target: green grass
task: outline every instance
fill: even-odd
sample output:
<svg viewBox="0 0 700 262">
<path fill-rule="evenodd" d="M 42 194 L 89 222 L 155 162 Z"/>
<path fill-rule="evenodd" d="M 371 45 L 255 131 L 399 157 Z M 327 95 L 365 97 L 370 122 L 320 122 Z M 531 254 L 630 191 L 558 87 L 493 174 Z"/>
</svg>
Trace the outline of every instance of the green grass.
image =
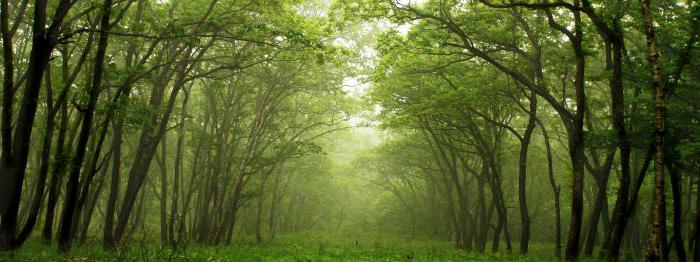
<svg viewBox="0 0 700 262">
<path fill-rule="evenodd" d="M 56 251 L 55 245 L 48 247 L 44 246 L 37 240 L 31 240 L 15 253 L 0 253 L 0 261 L 113 261 L 117 260 L 130 261 L 554 261 L 551 245 L 532 243 L 530 255 L 520 256 L 514 253 L 486 253 L 466 252 L 455 249 L 452 242 L 434 240 L 416 239 L 408 237 L 386 236 L 329 235 L 315 234 L 282 236 L 272 242 L 258 245 L 250 238 L 243 238 L 228 246 L 190 246 L 177 250 L 161 248 L 156 245 L 143 243 L 156 243 L 156 241 L 132 241 L 129 250 L 118 253 L 113 253 L 102 248 L 98 241 L 75 247 L 69 255 L 61 256 Z"/>
</svg>

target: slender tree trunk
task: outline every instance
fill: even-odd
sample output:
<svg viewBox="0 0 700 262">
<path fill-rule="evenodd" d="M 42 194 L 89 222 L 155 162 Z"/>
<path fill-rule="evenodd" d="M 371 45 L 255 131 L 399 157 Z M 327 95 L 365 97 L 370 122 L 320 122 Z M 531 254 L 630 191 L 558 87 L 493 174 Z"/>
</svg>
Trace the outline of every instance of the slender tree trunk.
<svg viewBox="0 0 700 262">
<path fill-rule="evenodd" d="M 118 198 L 120 190 L 121 166 L 121 156 L 123 139 L 124 117 L 123 112 L 113 112 L 116 116 L 113 126 L 112 143 L 112 167 L 110 181 L 110 193 L 107 201 L 107 205 L 105 213 L 105 220 L 103 230 L 103 246 L 113 251 L 117 246 L 114 235 L 114 222 Z M 138 0 L 134 21 L 135 23 L 135 31 L 139 32 L 143 29 L 141 23 L 146 0 Z M 136 44 L 131 44 L 127 50 L 125 61 L 127 67 L 132 65 L 136 57 Z M 123 93 L 120 98 L 122 102 L 128 101 L 131 91 L 126 82 Z"/>
<path fill-rule="evenodd" d="M 461 242 L 460 248 L 466 250 L 471 249 L 468 234 L 467 212 L 468 204 L 465 193 L 460 182 L 456 165 L 457 165 L 457 161 L 454 149 L 448 145 L 449 155 L 447 151 L 444 147 L 444 145 L 450 142 L 444 141 L 437 136 L 434 131 L 429 129 L 428 132 L 432 135 L 439 153 L 442 158 L 447 165 L 452 184 L 457 194 L 458 212 L 458 220 L 457 222 L 458 226 L 457 234 L 460 236 Z"/>
<path fill-rule="evenodd" d="M 48 65 L 50 55 L 54 48 L 62 23 L 73 3 L 68 0 L 61 0 L 58 4 L 51 24 L 47 29 L 46 22 L 47 0 L 37 0 L 34 4 L 34 20 L 32 26 L 32 47 L 25 77 L 26 84 L 23 91 L 20 110 L 17 117 L 23 121 L 17 121 L 14 134 L 10 134 L 12 104 L 3 104 L 2 134 L 3 138 L 2 158 L 0 164 L 0 250 L 13 250 L 19 247 L 15 242 L 16 238 L 19 206 L 21 201 L 22 190 L 28 158 L 33 127 L 36 114 L 43 75 Z M 3 103 L 10 101 L 7 96 L 13 94 L 13 88 L 8 87 L 10 83 L 3 83 Z M 2 38 L 8 38 L 4 32 Z M 4 47 L 10 44 L 3 42 Z M 3 11 L 3 16 L 8 15 Z M 2 26 L 5 32 L 6 27 Z"/>
<path fill-rule="evenodd" d="M 189 91 L 184 88 L 184 98 L 182 102 L 180 113 L 180 121 L 178 129 L 178 136 L 176 154 L 174 166 L 174 170 L 172 199 L 169 226 L 170 245 L 176 246 L 180 240 L 175 234 L 175 226 L 178 222 L 181 228 L 183 221 L 177 221 L 180 189 L 180 182 L 182 175 L 182 171 L 185 136 L 185 126 L 187 110 L 187 106 L 189 95 Z"/>
<path fill-rule="evenodd" d="M 97 52 L 95 58 L 93 77 L 89 90 L 89 100 L 83 115 L 83 119 L 70 174 L 66 190 L 66 199 L 59 234 L 59 250 L 64 253 L 69 251 L 72 243 L 73 229 L 72 230 L 79 190 L 79 179 L 88 141 L 90 134 L 95 110 L 101 90 L 102 74 L 107 48 L 109 35 L 107 32 L 110 26 L 110 16 L 112 0 L 104 0 L 102 10 L 100 26 L 101 30 L 99 36 Z"/>
<path fill-rule="evenodd" d="M 9 22 L 9 7 L 8 0 L 2 0 L 0 3 L 0 32 L 2 36 L 3 62 L 3 98 L 1 131 L 2 133 L 2 161 L 10 163 L 12 159 L 12 139 L 12 123 L 13 109 L 14 87 L 14 56 L 13 37 Z M 9 193 L 11 189 L 3 186 L 0 191 Z M 4 205 L 0 205 L 0 211 L 4 211 Z M 4 195 L 2 197 L 8 197 Z"/>
<path fill-rule="evenodd" d="M 137 231 L 138 227 L 142 225 L 146 206 L 146 202 L 145 198 L 146 194 L 144 192 L 140 192 L 138 198 L 136 206 L 136 211 L 135 216 L 131 217 L 131 222 L 125 237 L 125 241 L 133 241 L 133 234 Z"/>
<path fill-rule="evenodd" d="M 569 235 L 567 243 L 566 259 L 570 261 L 578 259 L 582 216 L 583 216 L 583 175 L 584 171 L 583 158 L 585 158 L 583 151 L 583 145 L 579 142 L 570 143 L 570 148 L 573 148 L 571 155 L 574 172 L 574 181 L 573 183 L 574 187 L 572 191 L 573 196 L 572 205 L 572 219 L 569 231 Z M 582 139 L 583 135 L 576 131 L 573 135 L 579 137 L 572 139 L 577 140 Z"/>
<path fill-rule="evenodd" d="M 498 252 L 500 243 L 500 238 L 503 228 L 503 221 L 499 218 L 497 222 L 497 225 L 495 229 L 494 228 L 494 232 L 492 244 L 492 252 L 494 253 Z M 495 204 L 495 199 L 494 202 Z"/>
<path fill-rule="evenodd" d="M 562 248 L 561 243 L 562 239 L 561 234 L 561 211 L 560 196 L 561 186 L 557 186 L 556 190 L 554 193 L 555 216 L 555 256 L 560 259 Z"/>
<path fill-rule="evenodd" d="M 208 192 L 205 194 L 199 194 L 198 219 L 198 243 L 210 243 L 213 238 L 210 233 L 210 228 L 214 225 L 209 221 L 216 221 L 210 210 L 211 205 L 217 194 L 218 188 L 216 182 L 218 180 L 219 170 L 218 165 L 214 164 L 216 160 L 211 159 L 203 166 L 208 166 L 210 170 L 209 175 L 201 186 L 201 192 Z M 198 170 L 193 169 L 193 176 Z M 217 154 L 218 157 L 221 154 Z"/>
<path fill-rule="evenodd" d="M 536 116 L 537 104 L 536 95 L 532 92 L 530 99 L 530 108 L 527 126 L 520 142 L 519 163 L 518 168 L 519 176 L 518 181 L 519 197 L 519 201 L 521 220 L 521 225 L 522 229 L 520 243 L 520 254 L 527 254 L 530 235 L 530 219 L 526 197 L 527 186 L 526 188 L 527 176 L 527 164 L 528 150 L 533 132 L 536 126 Z"/>
<path fill-rule="evenodd" d="M 679 171 L 670 159 L 668 166 L 670 177 L 672 190 L 673 206 L 673 232 L 672 243 L 676 250 L 679 261 L 685 261 L 687 258 L 685 247 L 683 241 L 683 220 L 682 215 L 683 215 L 681 198 L 682 200 L 681 183 L 681 175 Z"/>
<path fill-rule="evenodd" d="M 268 223 L 269 231 L 270 241 L 273 241 L 276 233 L 277 227 L 277 212 L 278 206 L 281 201 L 283 195 L 280 191 L 280 185 L 283 173 L 281 173 L 277 175 L 276 174 L 274 182 L 272 199 L 271 203 Z"/>
<path fill-rule="evenodd" d="M 93 218 L 94 211 L 99 201 L 99 197 L 104 187 L 105 182 L 106 178 L 107 168 L 102 166 L 100 172 L 100 178 L 96 188 L 95 188 L 90 200 L 87 203 L 87 208 L 83 210 L 82 216 L 82 220 L 79 235 L 79 243 L 83 244 L 86 242 L 89 228 L 91 222 Z M 108 161 L 111 157 L 104 160 L 104 161 Z"/>
<path fill-rule="evenodd" d="M 8 0 L 2 0 L 0 3 L 0 26 L 2 37 L 3 59 L 3 98 L 1 130 L 2 140 L 2 149 L 0 169 L 0 182 L 0 219 L 0 250 L 10 250 L 13 244 L 16 230 L 17 211 L 10 210 L 11 203 L 16 185 L 14 174 L 12 174 L 13 170 L 4 168 L 11 166 L 13 161 L 12 146 L 12 124 L 14 92 L 14 52 L 12 36 L 9 21 L 9 7 Z"/>
<path fill-rule="evenodd" d="M 455 210 L 453 197 L 452 192 L 452 184 L 447 177 L 447 174 L 443 173 L 442 176 L 443 183 L 445 187 L 445 193 L 447 197 L 449 217 L 450 217 L 453 225 L 456 232 L 455 243 L 455 247 L 458 248 L 462 245 L 462 235 L 458 233 L 461 231 L 461 225 L 458 220 L 455 214 Z"/>
<path fill-rule="evenodd" d="M 55 127 L 55 117 L 57 110 L 53 107 L 50 72 L 47 70 L 46 77 L 47 95 L 48 105 L 47 107 L 49 112 L 47 116 L 45 133 L 42 147 L 41 160 L 36 186 L 29 213 L 25 224 L 16 240 L 16 245 L 21 246 L 27 239 L 33 230 L 40 212 L 41 205 L 43 202 L 45 189 L 50 163 L 50 157 Z"/>
<path fill-rule="evenodd" d="M 491 190 L 493 194 L 496 211 L 499 217 L 499 228 L 498 233 L 503 232 L 506 244 L 506 249 L 509 253 L 512 250 L 508 225 L 508 220 L 507 209 L 505 205 L 505 201 L 503 197 L 503 193 L 501 189 L 500 175 L 494 164 L 491 167 L 493 179 L 492 177 L 492 183 Z M 497 251 L 498 247 L 497 245 L 493 248 Z"/>
<path fill-rule="evenodd" d="M 167 168 L 166 153 L 167 135 L 162 138 L 161 144 L 161 154 L 160 158 L 156 157 L 161 170 L 161 181 L 160 204 L 160 238 L 161 246 L 168 245 L 169 241 L 168 230 L 167 205 L 168 193 Z"/>
<path fill-rule="evenodd" d="M 606 238 L 602 246 L 601 254 L 608 257 L 608 259 L 614 260 L 618 258 L 621 242 L 624 235 L 625 227 L 628 217 L 624 215 L 629 207 L 629 195 L 631 183 L 630 164 L 631 148 L 626 128 L 624 110 L 624 97 L 622 75 L 622 71 L 623 43 L 624 39 L 616 20 L 614 26 L 614 38 L 610 41 L 612 56 L 612 62 L 608 65 L 614 70 L 610 80 L 611 104 L 613 115 L 613 126 L 616 131 L 620 152 L 621 172 L 616 204 L 613 212 L 611 232 L 606 232 Z"/>
<path fill-rule="evenodd" d="M 666 247 L 665 190 L 666 159 L 665 134 L 666 92 L 664 89 L 662 71 L 659 52 L 656 40 L 653 15 L 649 0 L 640 0 L 641 9 L 647 46 L 647 53 L 649 62 L 651 67 L 652 83 L 652 87 L 654 95 L 655 115 L 655 144 L 654 173 L 654 185 L 650 227 L 650 240 L 647 252 L 647 260 L 652 261 L 663 261 L 666 257 Z"/>
<path fill-rule="evenodd" d="M 488 235 L 489 227 L 489 219 L 487 210 L 486 205 L 485 191 L 484 187 L 486 186 L 486 180 L 488 176 L 488 166 L 482 162 L 482 167 L 480 176 L 477 182 L 478 184 L 478 199 L 480 219 L 480 230 L 477 248 L 478 252 L 483 252 L 485 249 Z"/>
<path fill-rule="evenodd" d="M 63 179 L 63 174 L 66 167 L 65 139 L 68 127 L 68 116 L 67 103 L 64 99 L 60 105 L 61 109 L 61 121 L 56 146 L 57 150 L 53 158 L 52 175 L 49 184 L 48 200 L 46 208 L 42 237 L 44 244 L 50 244 L 52 239 L 55 210 L 56 204 L 57 204 Z"/>
<path fill-rule="evenodd" d="M 158 144 L 166 132 L 168 121 L 173 110 L 177 96 L 185 83 L 187 70 L 192 69 L 186 58 L 177 65 L 177 76 L 173 85 L 165 108 L 165 112 L 153 117 L 144 124 L 136 151 L 135 155 L 135 159 L 129 171 L 129 177 L 125 194 L 120 209 L 114 233 L 114 239 L 117 243 L 120 242 L 125 232 L 132 208 L 136 201 L 136 197 L 139 193 L 147 175 Z M 151 95 L 151 99 L 150 104 L 153 106 L 162 104 L 163 92 L 164 85 L 155 89 Z M 184 57 L 191 57 L 192 47 L 188 51 L 184 51 L 189 54 Z"/>
<path fill-rule="evenodd" d="M 603 210 L 607 208 L 607 186 L 612 165 L 614 153 L 610 153 L 607 157 L 605 163 L 594 172 L 596 173 L 595 178 L 597 182 L 598 188 L 596 195 L 594 204 L 590 215 L 588 232 L 584 248 L 584 255 L 591 256 L 594 251 L 600 218 Z M 608 227 L 602 227 L 605 229 Z"/>
<path fill-rule="evenodd" d="M 583 206 L 584 170 L 584 158 L 585 160 L 584 145 L 583 126 L 586 103 L 586 98 L 584 88 L 585 56 L 582 45 L 583 37 L 580 12 L 574 11 L 574 24 L 575 36 L 572 40 L 576 57 L 576 71 L 574 84 L 575 88 L 576 106 L 576 112 L 572 123 L 569 132 L 569 148 L 573 171 L 571 219 L 566 250 L 566 260 L 571 261 L 577 260 L 579 255 L 581 229 L 584 204 Z M 578 0 L 576 0 L 574 5 L 579 6 Z"/>
<path fill-rule="evenodd" d="M 93 156 L 89 163 L 88 162 L 82 173 L 84 177 L 79 183 L 79 187 L 77 201 L 75 205 L 73 220 L 72 224 L 75 232 L 73 235 L 78 236 L 76 233 L 80 233 L 82 224 L 81 220 L 85 220 L 87 218 L 81 216 L 85 215 L 87 210 L 85 208 L 86 203 L 90 205 L 91 186 L 94 182 L 93 181 L 99 170 L 100 166 L 108 162 L 111 158 L 111 154 L 101 155 L 102 148 L 105 140 L 108 127 L 109 127 L 110 117 L 108 116 L 102 125 L 102 130 L 97 138 L 93 137 L 91 138 L 92 142 L 90 147 L 94 149 L 90 152 Z M 93 195 L 99 195 L 101 188 L 93 190 Z M 102 180 L 99 180 L 98 187 L 102 187 Z M 97 142 L 94 141 L 96 138 Z"/>
<path fill-rule="evenodd" d="M 691 224 L 692 219 L 691 210 L 693 210 L 693 200 L 692 196 L 693 188 L 695 185 L 693 176 L 687 175 L 686 190 L 686 198 L 685 203 L 687 203 L 685 206 L 685 210 L 684 214 L 683 219 L 689 223 L 685 224 L 685 232 L 693 232 L 694 228 L 692 222 Z M 693 249 L 693 241 L 694 237 L 693 233 L 689 233 L 687 239 L 687 247 L 691 253 Z"/>
<path fill-rule="evenodd" d="M 264 192 L 266 183 L 269 175 L 264 173 L 261 178 L 260 184 L 258 190 L 259 195 L 257 199 L 256 209 L 255 222 L 255 235 L 257 244 L 261 244 L 263 240 L 262 237 L 262 231 L 261 227 L 262 221 L 262 214 L 264 198 Z"/>
<path fill-rule="evenodd" d="M 114 221 L 114 216 L 119 192 L 121 165 L 121 152 L 123 131 L 124 121 L 123 116 L 119 115 L 115 121 L 113 129 L 112 146 L 112 163 L 110 181 L 110 190 L 105 213 L 105 220 L 103 228 L 103 246 L 112 250 L 116 248 L 116 244 L 113 237 Z"/>
<path fill-rule="evenodd" d="M 561 257 L 561 221 L 560 198 L 560 193 L 561 187 L 557 184 L 554 176 L 553 161 L 553 155 L 548 133 L 544 125 L 541 121 L 538 121 L 543 137 L 545 145 L 547 162 L 548 177 L 553 194 L 554 199 L 555 217 L 555 247 L 554 252 L 556 257 L 559 258 Z"/>
<path fill-rule="evenodd" d="M 694 226 L 694 233 L 693 240 L 694 238 L 693 253 L 693 261 L 700 261 L 700 177 L 697 180 L 697 187 L 696 185 L 697 191 L 696 196 Z M 699 171 L 700 174 L 700 170 Z"/>
<path fill-rule="evenodd" d="M 232 195 L 232 199 L 230 207 L 230 216 L 228 216 L 224 225 L 228 225 L 228 229 L 226 231 L 226 237 L 225 242 L 227 245 L 231 243 L 235 225 L 236 224 L 237 214 L 240 206 L 239 206 L 241 195 L 240 195 L 243 189 L 243 176 L 239 176 L 239 178 L 237 179 L 233 194 Z"/>
<path fill-rule="evenodd" d="M 445 194 L 447 199 L 449 216 L 450 217 L 454 228 L 457 233 L 455 239 L 455 247 L 458 248 L 462 245 L 462 235 L 458 233 L 461 232 L 461 226 L 455 214 L 455 210 L 452 192 L 452 184 L 447 174 L 450 165 L 444 157 L 444 151 L 438 143 L 440 143 L 432 130 L 427 123 L 423 123 L 424 127 L 421 129 L 422 133 L 429 143 L 432 154 L 439 167 L 440 171 L 441 182 L 445 187 Z"/>
</svg>

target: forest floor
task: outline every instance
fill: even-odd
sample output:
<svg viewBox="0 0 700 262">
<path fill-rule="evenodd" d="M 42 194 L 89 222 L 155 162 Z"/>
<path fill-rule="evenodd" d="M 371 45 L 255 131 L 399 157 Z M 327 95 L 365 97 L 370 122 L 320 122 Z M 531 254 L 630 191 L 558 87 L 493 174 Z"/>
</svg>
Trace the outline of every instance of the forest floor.
<svg viewBox="0 0 700 262">
<path fill-rule="evenodd" d="M 113 253 L 102 248 L 98 241 L 82 245 L 76 246 L 68 256 L 62 256 L 57 253 L 56 248 L 43 246 L 39 240 L 31 240 L 15 253 L 0 253 L 0 261 L 557 261 L 552 254 L 552 246 L 547 244 L 531 244 L 530 253 L 526 256 L 517 255 L 517 252 L 510 253 L 478 253 L 466 252 L 455 249 L 452 242 L 391 236 L 371 236 L 306 234 L 308 235 L 284 235 L 274 241 L 260 245 L 255 244 L 254 239 L 243 239 L 229 246 L 191 246 L 177 250 L 146 245 L 140 245 L 138 240 L 132 242 L 129 250 L 119 253 Z M 151 240 L 146 240 L 141 243 L 155 243 Z"/>
</svg>

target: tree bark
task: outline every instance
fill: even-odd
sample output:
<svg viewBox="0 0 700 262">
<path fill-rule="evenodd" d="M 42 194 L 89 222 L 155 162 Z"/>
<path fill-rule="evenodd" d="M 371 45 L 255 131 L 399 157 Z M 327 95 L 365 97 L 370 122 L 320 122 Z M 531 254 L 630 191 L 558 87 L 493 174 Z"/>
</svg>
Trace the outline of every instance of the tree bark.
<svg viewBox="0 0 700 262">
<path fill-rule="evenodd" d="M 522 229 L 520 241 L 520 254 L 527 254 L 528 250 L 530 234 L 530 219 L 526 197 L 527 186 L 526 188 L 527 176 L 527 164 L 528 150 L 531 140 L 533 132 L 536 126 L 536 121 L 537 103 L 536 96 L 533 92 L 529 99 L 530 103 L 528 122 L 524 133 L 520 142 L 520 146 L 518 170 L 519 173 L 518 182 L 519 202 L 521 219 L 521 225 Z"/>
<path fill-rule="evenodd" d="M 0 29 L 2 36 L 3 60 L 3 98 L 1 131 L 2 139 L 2 161 L 10 163 L 12 160 L 12 119 L 13 112 L 14 84 L 14 58 L 13 37 L 10 31 L 9 18 L 9 7 L 8 0 L 2 0 L 0 3 Z M 4 186 L 0 186 L 0 192 L 10 192 L 12 188 L 7 188 Z M 0 203 L 0 214 L 4 212 L 6 204 Z M 10 197 L 5 195 L 0 195 L 3 197 Z"/>
<path fill-rule="evenodd" d="M 672 244 L 676 251 L 679 261 L 686 261 L 687 256 L 683 240 L 683 217 L 682 205 L 681 178 L 681 174 L 677 168 L 671 160 L 668 160 L 668 167 L 672 189 L 673 209 L 673 231 Z"/>
<path fill-rule="evenodd" d="M 175 100 L 185 81 L 185 71 L 189 64 L 183 60 L 178 67 L 178 76 L 171 90 L 169 100 L 164 113 L 160 116 L 153 116 L 143 127 L 135 155 L 135 159 L 129 172 L 129 177 L 125 194 L 120 209 L 114 233 L 114 240 L 118 243 L 120 242 L 126 229 L 127 223 L 138 194 L 144 182 L 156 150 L 157 145 L 165 133 L 167 128 L 167 123 L 174 106 Z M 154 88 L 151 100 L 152 106 L 159 105 L 163 94 L 157 90 L 158 88 Z"/>
<path fill-rule="evenodd" d="M 95 58 L 94 70 L 89 91 L 89 101 L 83 114 L 83 118 L 74 158 L 73 158 L 71 171 L 68 178 L 68 182 L 66 190 L 66 199 L 59 232 L 59 238 L 58 247 L 60 252 L 67 253 L 71 247 L 73 235 L 73 224 L 79 192 L 79 180 L 90 134 L 96 106 L 101 90 L 102 76 L 108 43 L 109 34 L 107 32 L 110 27 L 110 16 L 112 0 L 104 0 L 101 12 L 100 32 L 99 37 L 97 51 Z"/>
<path fill-rule="evenodd" d="M 112 148 L 112 162 L 110 182 L 110 190 L 105 213 L 105 220 L 103 230 L 103 246 L 111 250 L 116 249 L 116 244 L 114 241 L 113 231 L 114 227 L 114 216 L 119 192 L 121 165 L 121 152 L 124 120 L 122 116 L 119 116 L 115 121 L 113 129 Z"/>
<path fill-rule="evenodd" d="M 623 43 L 624 39 L 616 19 L 614 23 L 613 33 L 609 42 L 610 47 L 611 45 L 612 62 L 607 65 L 613 69 L 613 73 L 610 79 L 611 106 L 613 115 L 613 127 L 616 131 L 620 156 L 621 172 L 617 197 L 616 204 L 613 210 L 612 225 L 609 232 L 606 232 L 606 237 L 601 249 L 601 254 L 608 257 L 608 259 L 615 260 L 618 256 L 625 229 L 626 220 L 630 218 L 624 215 L 629 207 L 629 195 L 631 183 L 630 165 L 631 147 L 626 128 L 624 110 L 624 97 L 622 77 L 622 61 L 624 44 Z"/>
<path fill-rule="evenodd" d="M 56 45 L 62 23 L 73 3 L 69 0 L 61 0 L 58 4 L 50 26 L 46 28 L 47 16 L 47 0 L 37 0 L 34 4 L 34 20 L 32 24 L 32 46 L 25 78 L 26 84 L 23 91 L 20 110 L 17 117 L 18 120 L 13 134 L 8 134 L 8 129 L 12 119 L 5 119 L 12 114 L 6 110 L 12 110 L 12 104 L 3 104 L 3 113 L 2 134 L 3 138 L 2 159 L 0 159 L 0 181 L 2 181 L 0 191 L 0 250 L 13 250 L 19 247 L 15 242 L 16 238 L 19 206 L 21 201 L 22 190 L 28 158 L 32 132 L 37 109 L 39 96 L 44 73 L 49 61 L 50 55 Z M 14 91 L 4 89 L 3 102 L 12 101 L 6 97 Z M 2 42 L 4 46 L 9 43 Z M 3 88 L 9 87 L 4 84 Z"/>
<path fill-rule="evenodd" d="M 21 246 L 27 239 L 30 235 L 36 223 L 44 197 L 45 188 L 50 164 L 50 157 L 55 127 L 55 116 L 58 111 L 52 104 L 52 97 L 50 71 L 45 74 L 46 78 L 47 92 L 47 108 L 49 112 L 47 115 L 45 133 L 42 147 L 41 160 L 37 182 L 29 213 L 25 224 L 16 240 L 16 245 Z"/>
<path fill-rule="evenodd" d="M 173 187 L 172 200 L 169 225 L 170 244 L 175 247 L 180 240 L 175 234 L 175 228 L 177 222 L 181 228 L 184 221 L 177 221 L 178 215 L 178 206 L 180 190 L 180 182 L 182 175 L 185 135 L 185 128 L 187 109 L 187 105 L 189 97 L 189 91 L 184 88 L 184 98 L 182 102 L 180 113 L 180 121 L 178 129 L 178 136 L 176 154 L 174 168 Z"/>
<path fill-rule="evenodd" d="M 53 157 L 52 174 L 49 184 L 48 200 L 46 208 L 42 237 L 44 244 L 49 245 L 52 239 L 54 217 L 55 215 L 55 208 L 58 201 L 61 186 L 63 183 L 63 176 L 66 166 L 65 140 L 68 127 L 68 116 L 67 103 L 65 100 L 60 103 L 61 111 L 61 121 L 56 146 L 57 150 Z"/>
<path fill-rule="evenodd" d="M 484 163 L 482 163 L 481 173 L 477 181 L 478 185 L 478 201 L 480 218 L 480 222 L 479 226 L 480 230 L 477 245 L 477 251 L 481 252 L 485 251 L 488 234 L 490 220 L 486 206 L 485 190 L 486 182 L 488 175 L 488 166 Z"/>
<path fill-rule="evenodd" d="M 553 155 L 548 133 L 545 127 L 541 121 L 538 121 L 543 137 L 545 145 L 547 162 L 548 176 L 549 181 L 552 188 L 553 195 L 554 199 L 555 215 L 555 247 L 554 252 L 556 257 L 559 258 L 561 257 L 561 218 L 560 197 L 561 187 L 557 184 L 554 176 L 553 163 Z"/>
<path fill-rule="evenodd" d="M 700 177 L 697 181 L 697 185 L 696 188 L 697 188 L 695 208 L 694 228 L 694 232 L 693 259 L 695 261 L 700 261 Z"/>
<path fill-rule="evenodd" d="M 93 194 L 87 202 L 87 209 L 83 209 L 82 216 L 76 216 L 76 218 L 82 217 L 82 222 L 80 222 L 79 243 L 82 244 L 86 243 L 89 227 L 93 218 L 93 214 L 98 202 L 99 202 L 99 197 L 104 187 L 105 182 L 106 178 L 107 168 L 103 166 L 100 172 L 100 178 L 96 188 L 94 190 Z M 111 158 L 111 154 L 110 157 L 106 157 L 104 161 L 109 161 Z"/>
<path fill-rule="evenodd" d="M 566 249 L 566 260 L 570 261 L 574 261 L 578 259 L 580 247 L 580 236 L 584 205 L 583 204 L 584 162 L 585 158 L 584 147 L 583 123 L 586 104 L 586 97 L 584 89 L 585 56 L 582 45 L 583 36 L 580 12 L 574 11 L 574 39 L 571 39 L 576 59 L 576 69 L 574 85 L 575 89 L 576 105 L 576 112 L 569 131 L 569 148 L 573 171 L 571 215 L 571 219 Z M 575 0 L 575 6 L 579 5 L 578 0 Z"/>
<path fill-rule="evenodd" d="M 264 192 L 267 181 L 269 174 L 263 172 L 258 190 L 258 196 L 256 205 L 255 224 L 255 230 L 256 244 L 260 244 L 263 242 L 261 224 L 262 226 L 262 214 L 264 198 Z"/>
<path fill-rule="evenodd" d="M 651 69 L 651 86 L 653 90 L 654 97 L 655 119 L 654 123 L 655 131 L 654 145 L 655 149 L 654 166 L 654 184 L 652 206 L 650 214 L 650 241 L 646 256 L 647 261 L 662 261 L 666 260 L 666 251 L 665 184 L 666 165 L 665 130 L 666 98 L 666 91 L 663 84 L 663 78 L 659 51 L 655 34 L 654 21 L 650 4 L 650 0 L 640 0 L 640 4 L 643 20 L 644 30 L 647 46 L 647 56 Z"/>
<path fill-rule="evenodd" d="M 168 192 L 167 169 L 166 153 L 167 135 L 162 138 L 161 145 L 161 154 L 160 158 L 156 157 L 158 163 L 161 170 L 161 181 L 160 204 L 160 238 L 161 246 L 168 245 L 169 241 L 168 229 L 167 206 Z"/>
<path fill-rule="evenodd" d="M 607 216 L 607 214 L 603 214 L 604 209 L 607 209 L 607 186 L 614 156 L 614 151 L 606 156 L 606 162 L 596 170 L 593 170 L 598 188 L 596 195 L 594 204 L 590 215 L 588 232 L 584 248 L 584 255 L 591 256 L 593 253 L 595 246 L 599 223 L 601 215 Z M 608 229 L 604 225 L 603 229 Z"/>
</svg>

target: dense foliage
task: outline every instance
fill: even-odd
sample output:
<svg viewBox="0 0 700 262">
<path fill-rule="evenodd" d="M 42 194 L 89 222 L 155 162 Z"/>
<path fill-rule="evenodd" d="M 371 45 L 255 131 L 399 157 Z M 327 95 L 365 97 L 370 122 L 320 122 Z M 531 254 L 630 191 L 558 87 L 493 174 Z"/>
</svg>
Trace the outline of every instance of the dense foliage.
<svg viewBox="0 0 700 262">
<path fill-rule="evenodd" d="M 16 252 L 26 243 L 33 248 L 57 242 L 58 252 L 68 255 L 77 243 L 84 249 L 95 238 L 109 251 L 100 260 L 132 253 L 135 238 L 150 249 L 186 250 L 191 243 L 207 253 L 211 245 L 243 250 L 240 243 L 276 250 L 274 240 L 291 247 L 290 235 L 312 232 L 321 235 L 396 235 L 432 242 L 441 249 L 436 256 L 422 252 L 432 244 L 421 242 L 419 255 L 392 244 L 385 257 L 340 249 L 327 259 L 373 259 L 396 260 L 469 259 L 472 254 L 515 252 L 541 259 L 542 252 L 573 261 L 585 256 L 605 259 L 700 260 L 700 47 L 700 2 L 691 0 L 635 1 L 423 0 L 241 0 L 85 0 L 0 0 L 3 71 L 0 128 L 0 251 Z M 455 250 L 445 251 L 444 239 L 453 242 Z M 321 241 L 319 255 L 327 249 Z"/>
</svg>

